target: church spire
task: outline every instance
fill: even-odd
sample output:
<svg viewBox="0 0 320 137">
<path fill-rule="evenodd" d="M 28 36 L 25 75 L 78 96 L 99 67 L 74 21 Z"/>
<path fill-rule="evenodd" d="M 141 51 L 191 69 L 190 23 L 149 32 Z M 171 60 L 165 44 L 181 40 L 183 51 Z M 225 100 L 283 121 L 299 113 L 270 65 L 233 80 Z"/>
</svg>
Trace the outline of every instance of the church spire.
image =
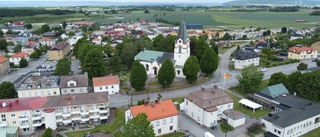
<svg viewBox="0 0 320 137">
<path fill-rule="evenodd" d="M 188 36 L 187 29 L 186 28 L 185 21 L 182 19 L 181 23 L 179 28 L 178 39 L 180 38 L 184 41 L 182 42 L 187 42 Z"/>
</svg>

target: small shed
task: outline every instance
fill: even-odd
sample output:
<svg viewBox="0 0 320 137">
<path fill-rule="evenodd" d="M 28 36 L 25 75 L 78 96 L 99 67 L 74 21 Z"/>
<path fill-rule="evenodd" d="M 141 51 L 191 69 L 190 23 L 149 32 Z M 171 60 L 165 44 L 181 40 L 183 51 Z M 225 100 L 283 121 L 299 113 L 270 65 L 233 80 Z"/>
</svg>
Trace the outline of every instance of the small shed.
<svg viewBox="0 0 320 137">
<path fill-rule="evenodd" d="M 223 112 L 226 117 L 228 124 L 235 128 L 236 127 L 240 126 L 246 123 L 245 122 L 246 115 L 241 112 L 233 110 L 227 110 Z"/>
<path fill-rule="evenodd" d="M 247 99 L 242 99 L 238 102 L 239 106 L 241 103 L 243 107 L 243 105 L 249 107 L 253 109 L 253 113 L 254 113 L 256 109 L 261 108 L 262 111 L 262 105 L 256 103 Z"/>
</svg>

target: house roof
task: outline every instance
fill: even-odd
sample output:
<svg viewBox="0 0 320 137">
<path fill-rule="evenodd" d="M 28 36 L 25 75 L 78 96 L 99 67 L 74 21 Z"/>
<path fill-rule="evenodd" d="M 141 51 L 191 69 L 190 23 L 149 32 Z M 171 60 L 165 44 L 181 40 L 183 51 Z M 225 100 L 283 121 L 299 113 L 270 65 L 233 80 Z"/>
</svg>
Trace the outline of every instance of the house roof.
<svg viewBox="0 0 320 137">
<path fill-rule="evenodd" d="M 266 87 L 266 88 L 260 91 L 259 92 L 274 99 L 275 98 L 281 95 L 285 94 L 289 94 L 289 93 L 285 86 L 281 83 L 279 84 L 278 84 Z"/>
<path fill-rule="evenodd" d="M 87 104 L 92 104 L 103 103 L 108 102 L 108 92 L 99 92 L 97 93 L 87 93 L 67 95 L 52 96 L 48 96 L 47 98 L 47 102 L 44 106 L 43 108 L 59 107 L 64 106 L 82 105 Z"/>
<path fill-rule="evenodd" d="M 289 48 L 289 52 L 294 52 L 295 50 L 295 53 L 299 54 L 303 51 L 311 51 L 311 52 L 317 49 L 313 48 L 315 47 L 307 46 L 296 46 Z"/>
<path fill-rule="evenodd" d="M 259 54 L 258 54 L 255 52 L 242 51 L 238 51 L 237 53 L 236 51 L 235 58 L 237 60 L 245 60 L 249 59 L 256 58 L 260 57 Z"/>
<path fill-rule="evenodd" d="M 93 78 L 93 83 L 94 87 L 99 86 L 109 85 L 120 84 L 120 81 L 118 75 L 113 75 L 115 76 L 111 76 L 97 77 Z"/>
<path fill-rule="evenodd" d="M 60 81 L 60 88 L 68 88 L 81 87 L 87 87 L 88 85 L 88 76 L 85 74 L 81 74 L 83 75 L 69 75 L 61 76 Z M 76 86 L 70 86 L 68 87 L 67 82 L 69 82 L 70 81 L 74 81 L 76 82 Z"/>
<path fill-rule="evenodd" d="M 227 110 L 223 112 L 225 115 L 234 120 L 240 119 L 245 117 L 247 116 L 243 113 L 235 110 Z"/>
<path fill-rule="evenodd" d="M 9 135 L 16 134 L 18 131 L 19 127 L 17 126 L 3 126 L 5 127 L 0 127 L 0 131 L 5 131 L 4 134 L 5 132 L 4 137 L 6 137 L 6 134 L 11 134 Z"/>
<path fill-rule="evenodd" d="M 162 57 L 164 53 L 165 52 L 157 51 L 146 50 L 139 52 L 135 57 L 135 59 L 142 61 L 153 62 L 157 60 L 157 58 Z"/>
<path fill-rule="evenodd" d="M 54 39 L 47 37 L 43 37 L 38 41 L 54 41 Z"/>
<path fill-rule="evenodd" d="M 28 56 L 28 53 L 24 52 L 19 52 L 14 54 L 10 57 L 13 58 L 25 58 L 25 56 Z"/>
<path fill-rule="evenodd" d="M 3 63 L 9 60 L 9 59 L 4 57 L 0 57 L 0 63 Z"/>
<path fill-rule="evenodd" d="M 26 110 L 37 109 L 42 108 L 45 104 L 47 100 L 47 97 L 31 97 L 29 98 L 22 98 L 6 99 L 0 100 L 1 107 L 0 108 L 0 112 L 6 112 L 21 111 Z M 5 105 L 7 106 L 3 107 L 4 105 L 3 103 L 7 104 Z"/>
<path fill-rule="evenodd" d="M 70 44 L 68 42 L 64 41 L 65 42 L 61 42 L 57 44 L 52 48 L 49 50 L 62 50 L 69 46 Z"/>
<path fill-rule="evenodd" d="M 99 38 L 95 38 L 91 41 L 101 41 L 101 39 Z"/>
<path fill-rule="evenodd" d="M 233 102 L 233 100 L 226 94 L 221 91 L 217 88 L 214 88 L 210 89 L 201 89 L 201 90 L 189 93 L 185 98 L 186 99 L 191 102 L 192 102 L 198 106 L 199 107 L 208 111 L 212 109 L 212 107 L 214 107 L 225 104 Z"/>
<path fill-rule="evenodd" d="M 187 42 L 188 39 L 188 35 L 185 22 L 186 21 L 182 20 L 180 26 L 178 34 L 178 38 L 180 38 L 184 41 L 182 42 Z"/>
<path fill-rule="evenodd" d="M 149 117 L 147 118 L 150 122 L 151 121 L 168 117 L 174 116 L 179 114 L 177 110 L 172 101 L 173 100 L 163 100 L 165 101 L 160 101 L 157 103 L 150 103 L 146 105 L 142 105 L 130 107 L 130 109 L 134 117 L 135 117 L 140 113 L 144 113 Z"/>
</svg>

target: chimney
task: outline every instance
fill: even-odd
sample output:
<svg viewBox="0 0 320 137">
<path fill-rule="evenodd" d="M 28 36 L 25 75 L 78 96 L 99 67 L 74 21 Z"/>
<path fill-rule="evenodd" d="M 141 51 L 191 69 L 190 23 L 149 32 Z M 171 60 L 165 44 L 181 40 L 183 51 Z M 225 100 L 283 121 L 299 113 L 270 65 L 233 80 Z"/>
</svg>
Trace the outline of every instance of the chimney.
<svg viewBox="0 0 320 137">
<path fill-rule="evenodd" d="M 156 105 L 158 102 L 159 104 L 159 100 L 155 100 Z"/>
<path fill-rule="evenodd" d="M 205 91 L 205 86 L 203 86 L 205 85 L 201 86 L 201 91 Z"/>
<path fill-rule="evenodd" d="M 148 100 L 145 100 L 144 103 L 144 105 L 148 105 L 149 101 L 148 103 Z"/>
</svg>

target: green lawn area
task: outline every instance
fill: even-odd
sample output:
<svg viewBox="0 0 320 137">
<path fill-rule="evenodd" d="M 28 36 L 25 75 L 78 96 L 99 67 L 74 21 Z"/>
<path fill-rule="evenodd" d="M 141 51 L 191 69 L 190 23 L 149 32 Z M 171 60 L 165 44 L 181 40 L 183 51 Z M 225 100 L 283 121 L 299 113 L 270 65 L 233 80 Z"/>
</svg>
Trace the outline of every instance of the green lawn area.
<svg viewBox="0 0 320 137">
<path fill-rule="evenodd" d="M 320 135 L 320 128 L 319 128 L 317 129 L 316 129 L 302 136 L 303 137 L 319 137 Z"/>
<path fill-rule="evenodd" d="M 121 109 L 117 109 L 114 113 L 115 113 L 115 121 L 112 123 L 103 125 L 99 125 L 94 128 L 95 129 L 81 131 L 71 132 L 66 133 L 67 136 L 70 137 L 81 137 L 85 135 L 86 133 L 98 130 L 103 130 L 103 131 L 111 133 L 117 130 L 122 126 L 125 124 L 125 115 L 124 113 L 125 109 L 123 108 L 119 108 Z M 121 133 L 116 133 L 116 134 L 121 136 Z"/>
<path fill-rule="evenodd" d="M 116 132 L 113 134 L 113 137 L 122 137 L 122 133 L 120 130 Z"/>
<path fill-rule="evenodd" d="M 185 134 L 180 132 L 175 132 L 177 133 L 173 133 L 161 136 L 159 137 L 184 137 Z"/>
<path fill-rule="evenodd" d="M 175 98 L 171 98 L 173 101 L 174 103 L 175 101 L 179 102 L 179 104 L 184 102 L 184 97 L 177 97 Z"/>
</svg>

